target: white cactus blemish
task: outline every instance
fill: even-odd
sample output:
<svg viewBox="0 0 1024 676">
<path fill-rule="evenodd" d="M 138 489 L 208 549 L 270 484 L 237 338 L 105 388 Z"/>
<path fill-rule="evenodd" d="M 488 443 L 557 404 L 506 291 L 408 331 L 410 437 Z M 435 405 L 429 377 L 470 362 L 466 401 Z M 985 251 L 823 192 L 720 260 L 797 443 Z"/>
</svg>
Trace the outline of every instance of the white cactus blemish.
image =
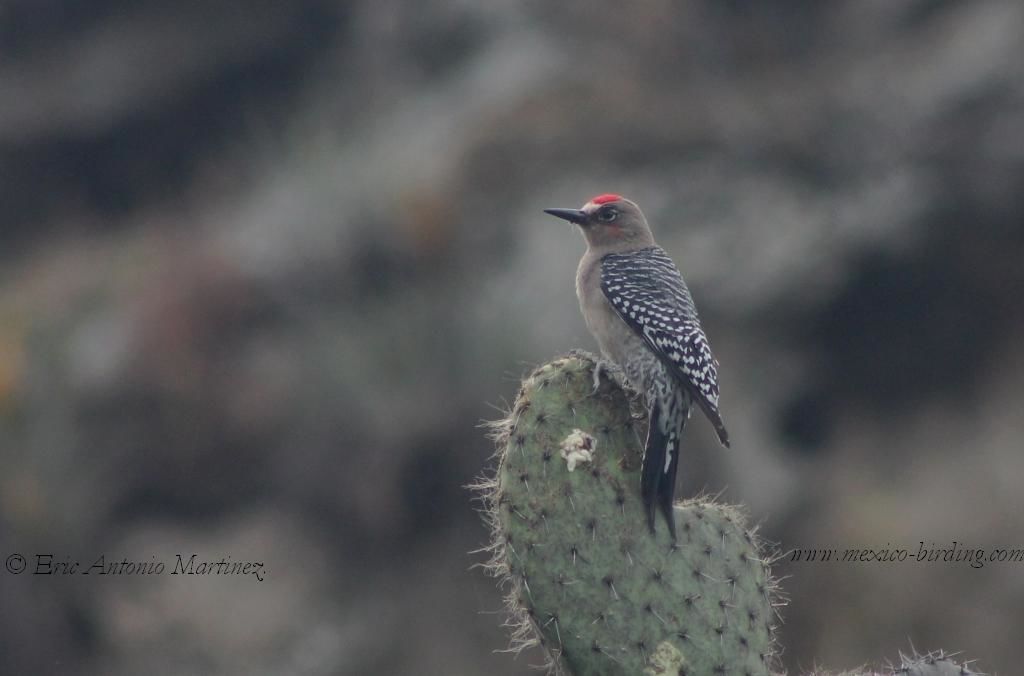
<svg viewBox="0 0 1024 676">
<path fill-rule="evenodd" d="M 566 460 L 568 471 L 573 472 L 578 463 L 588 463 L 593 461 L 593 457 L 596 447 L 596 439 L 591 435 L 581 430 L 576 427 L 560 444 L 560 456 Z"/>
</svg>

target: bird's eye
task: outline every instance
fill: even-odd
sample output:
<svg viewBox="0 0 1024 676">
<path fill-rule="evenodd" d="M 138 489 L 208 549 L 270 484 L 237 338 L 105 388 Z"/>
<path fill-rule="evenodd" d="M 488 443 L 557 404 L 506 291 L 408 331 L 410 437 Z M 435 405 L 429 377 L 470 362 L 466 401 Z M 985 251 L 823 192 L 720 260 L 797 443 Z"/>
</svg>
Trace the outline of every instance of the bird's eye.
<svg viewBox="0 0 1024 676">
<path fill-rule="evenodd" d="M 618 216 L 618 211 L 611 207 L 604 207 L 597 212 L 598 221 L 607 222 L 613 222 Z"/>
</svg>

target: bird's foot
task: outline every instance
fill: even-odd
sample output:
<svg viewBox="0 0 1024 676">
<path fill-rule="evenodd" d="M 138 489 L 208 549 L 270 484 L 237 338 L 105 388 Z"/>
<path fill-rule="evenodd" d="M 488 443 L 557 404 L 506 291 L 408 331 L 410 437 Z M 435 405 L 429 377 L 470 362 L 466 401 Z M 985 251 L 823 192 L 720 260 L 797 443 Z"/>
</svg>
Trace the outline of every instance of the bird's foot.
<svg viewBox="0 0 1024 676">
<path fill-rule="evenodd" d="M 611 361 L 600 357 L 595 363 L 593 371 L 593 387 L 592 396 L 596 395 L 600 388 L 601 375 L 603 371 L 607 377 L 622 389 L 626 389 L 624 378 L 624 373 L 618 365 Z"/>
</svg>

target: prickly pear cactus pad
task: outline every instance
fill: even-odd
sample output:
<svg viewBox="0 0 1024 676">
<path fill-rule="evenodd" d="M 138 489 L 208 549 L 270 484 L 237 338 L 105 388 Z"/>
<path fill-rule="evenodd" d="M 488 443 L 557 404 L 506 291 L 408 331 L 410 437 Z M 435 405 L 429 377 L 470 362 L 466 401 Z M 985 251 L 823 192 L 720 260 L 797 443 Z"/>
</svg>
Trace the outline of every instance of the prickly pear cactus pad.
<svg viewBox="0 0 1024 676">
<path fill-rule="evenodd" d="M 661 518 L 655 536 L 648 531 L 638 492 L 645 421 L 637 419 L 625 392 L 604 374 L 595 393 L 592 357 L 576 352 L 539 368 L 526 379 L 508 418 L 493 424 L 498 448 L 498 470 L 479 484 L 493 538 L 488 569 L 505 583 L 515 649 L 539 641 L 546 647 L 556 673 L 591 674 L 670 674 L 674 675 L 769 674 L 773 666 L 774 585 L 757 541 L 735 508 L 695 499 L 675 506 L 679 540 L 673 543 Z"/>
<path fill-rule="evenodd" d="M 952 656 L 940 651 L 924 655 L 905 656 L 901 655 L 901 665 L 893 669 L 894 676 L 983 676 L 980 672 L 974 671 L 968 663 L 959 662 Z"/>
</svg>

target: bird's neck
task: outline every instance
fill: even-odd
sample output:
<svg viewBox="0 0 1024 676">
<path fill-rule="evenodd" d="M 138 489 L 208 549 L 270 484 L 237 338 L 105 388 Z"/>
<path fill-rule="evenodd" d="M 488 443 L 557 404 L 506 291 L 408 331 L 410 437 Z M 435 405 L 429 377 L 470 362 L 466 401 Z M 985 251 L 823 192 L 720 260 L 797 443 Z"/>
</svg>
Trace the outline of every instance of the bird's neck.
<svg viewBox="0 0 1024 676">
<path fill-rule="evenodd" d="M 622 237 L 618 238 L 605 236 L 593 239 L 587 237 L 587 254 L 598 259 L 610 253 L 625 253 L 655 246 L 656 244 L 650 233 L 641 233 L 630 237 Z"/>
</svg>

